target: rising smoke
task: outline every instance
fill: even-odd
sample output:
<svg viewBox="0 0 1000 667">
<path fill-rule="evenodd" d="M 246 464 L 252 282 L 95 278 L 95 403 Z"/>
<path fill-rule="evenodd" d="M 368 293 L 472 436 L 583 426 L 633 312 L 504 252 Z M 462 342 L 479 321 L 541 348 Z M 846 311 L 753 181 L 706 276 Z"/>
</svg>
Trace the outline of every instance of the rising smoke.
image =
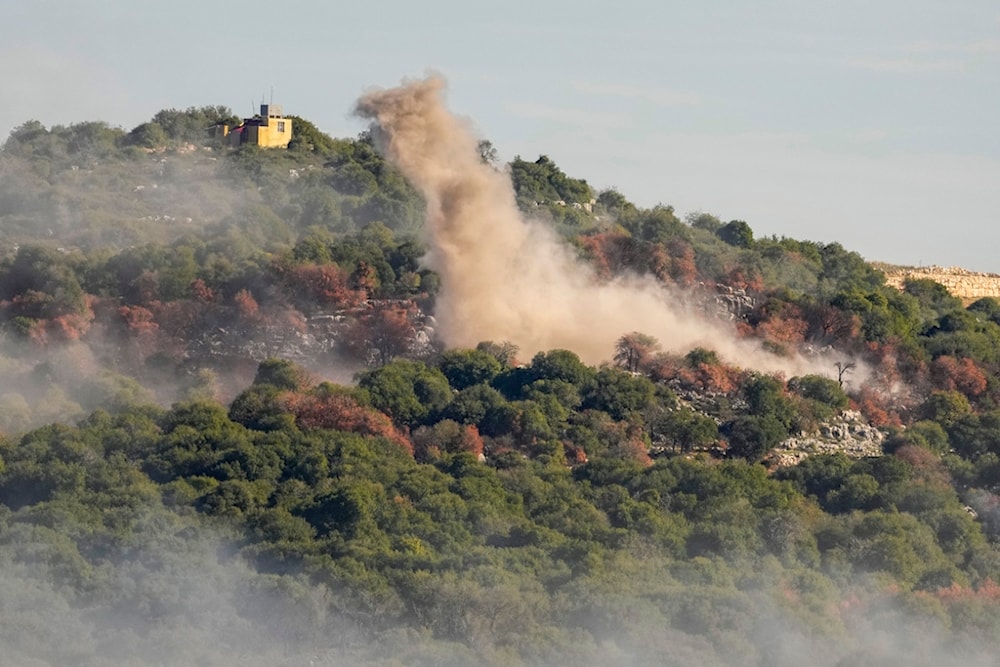
<svg viewBox="0 0 1000 667">
<path fill-rule="evenodd" d="M 712 348 L 733 364 L 766 372 L 828 373 L 833 363 L 827 360 L 777 357 L 736 336 L 719 321 L 711 319 L 684 305 L 688 300 L 650 278 L 634 276 L 604 281 L 546 226 L 523 218 L 518 209 L 509 177 L 483 163 L 477 150 L 478 140 L 468 123 L 452 114 L 443 103 L 444 80 L 436 75 L 391 89 L 369 92 L 357 102 L 356 114 L 372 121 L 374 134 L 385 154 L 423 195 L 427 203 L 426 235 L 430 249 L 425 262 L 441 276 L 442 288 L 435 309 L 441 339 L 450 346 L 473 346 L 482 340 L 509 340 L 527 354 L 557 348 L 573 349 L 585 362 L 595 364 L 609 358 L 617 339 L 634 330 L 651 335 L 672 351 L 687 351 L 696 346 Z"/>
</svg>

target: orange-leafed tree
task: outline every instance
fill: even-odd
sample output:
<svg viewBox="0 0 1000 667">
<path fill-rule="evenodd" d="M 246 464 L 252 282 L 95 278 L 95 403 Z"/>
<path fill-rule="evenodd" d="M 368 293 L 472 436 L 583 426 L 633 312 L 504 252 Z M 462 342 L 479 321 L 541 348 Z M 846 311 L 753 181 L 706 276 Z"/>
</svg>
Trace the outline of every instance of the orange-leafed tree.
<svg viewBox="0 0 1000 667">
<path fill-rule="evenodd" d="M 123 305 L 118 310 L 118 314 L 122 319 L 128 331 L 131 335 L 142 336 L 148 336 L 153 334 L 159 330 L 159 325 L 155 320 L 153 312 L 147 308 L 135 305 Z"/>
<path fill-rule="evenodd" d="M 450 419 L 444 419 L 430 427 L 424 426 L 420 427 L 413 432 L 412 438 L 417 458 L 423 460 L 432 460 L 439 457 L 442 453 L 469 452 L 478 458 L 484 455 L 484 441 L 475 425 L 462 425 Z"/>
<path fill-rule="evenodd" d="M 372 408 L 360 405 L 355 398 L 350 395 L 348 390 L 324 382 L 309 392 L 286 392 L 281 399 L 285 409 L 295 416 L 296 424 L 304 430 L 327 429 L 357 433 L 362 435 L 379 436 L 384 437 L 412 454 L 414 445 L 394 425 L 388 416 Z"/>
<path fill-rule="evenodd" d="M 751 316 L 752 321 L 756 326 L 757 333 L 767 341 L 784 346 L 796 346 L 802 343 L 809 328 L 809 324 L 803 318 L 800 309 L 795 305 L 777 295 L 772 295 L 757 306 Z"/>
<path fill-rule="evenodd" d="M 828 304 L 812 304 L 802 309 L 802 315 L 808 325 L 805 336 L 810 340 L 822 344 L 838 341 L 842 342 L 855 339 L 860 331 L 860 319 L 857 315 Z"/>
<path fill-rule="evenodd" d="M 665 242 L 666 251 L 670 258 L 668 271 L 670 276 L 676 283 L 687 286 L 691 285 L 697 280 L 697 270 L 694 251 L 690 244 L 680 237 L 673 237 Z"/>
<path fill-rule="evenodd" d="M 930 376 L 936 388 L 946 390 L 956 390 L 971 399 L 981 395 L 986 391 L 988 383 L 986 375 L 976 364 L 972 359 L 966 358 L 959 359 L 951 356 L 944 355 L 934 360 L 930 366 Z"/>
<path fill-rule="evenodd" d="M 234 301 L 239 318 L 246 322 L 257 322 L 260 311 L 259 304 L 250 292 L 246 289 L 241 289 L 234 295 Z"/>
<path fill-rule="evenodd" d="M 684 356 L 666 353 L 658 353 L 649 363 L 651 378 L 655 381 L 664 381 L 675 384 L 686 390 L 727 394 L 733 393 L 741 381 L 743 372 L 736 368 L 725 364 L 714 351 L 703 348 L 695 348 Z"/>
<path fill-rule="evenodd" d="M 367 298 L 367 291 L 354 289 L 351 285 L 351 276 L 336 264 L 329 264 L 307 264 L 291 267 L 286 274 L 286 279 L 292 288 L 304 287 L 308 298 L 323 306 L 339 308 L 349 308 L 356 307 Z"/>
<path fill-rule="evenodd" d="M 900 426 L 901 420 L 897 412 L 893 409 L 891 397 L 885 392 L 881 391 L 869 384 L 864 384 L 859 391 L 855 399 L 857 409 L 861 411 L 871 425 L 878 427 L 892 425 Z"/>
<path fill-rule="evenodd" d="M 382 302 L 375 305 L 355 321 L 348 330 L 343 343 L 351 353 L 373 366 L 383 366 L 397 357 L 404 355 L 411 350 L 417 334 L 413 319 L 415 315 L 415 306 L 408 302 Z"/>
<path fill-rule="evenodd" d="M 190 289 L 193 298 L 200 303 L 206 304 L 215 301 L 216 297 L 216 293 L 207 285 L 203 279 L 199 278 L 192 282 Z"/>
</svg>

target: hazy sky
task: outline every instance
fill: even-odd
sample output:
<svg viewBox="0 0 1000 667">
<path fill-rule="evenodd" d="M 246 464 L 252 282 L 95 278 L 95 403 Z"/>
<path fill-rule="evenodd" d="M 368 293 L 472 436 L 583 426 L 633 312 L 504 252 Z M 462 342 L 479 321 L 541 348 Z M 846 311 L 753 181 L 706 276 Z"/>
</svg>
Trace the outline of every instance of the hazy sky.
<svg viewBox="0 0 1000 667">
<path fill-rule="evenodd" d="M 758 234 L 838 242 L 872 260 L 957 266 L 1000 273 L 1000 4 L 995 0 L 789 0 L 678 2 L 670 0 L 460 2 L 456 0 L 338 2 L 293 0 L 225 2 L 177 0 L 171 2 L 0 0 L 0 78 L 4 83 L 0 136 L 29 118 L 51 125 L 99 119 L 130 129 L 163 108 L 222 104 L 245 116 L 272 93 L 287 112 L 306 117 L 333 136 L 354 136 L 363 126 L 349 114 L 355 100 L 369 86 L 389 87 L 433 69 L 449 80 L 449 104 L 496 145 L 503 160 L 547 154 L 571 176 L 585 178 L 598 189 L 614 185 L 638 205 L 672 204 L 681 215 L 696 209 L 747 221 Z"/>
</svg>

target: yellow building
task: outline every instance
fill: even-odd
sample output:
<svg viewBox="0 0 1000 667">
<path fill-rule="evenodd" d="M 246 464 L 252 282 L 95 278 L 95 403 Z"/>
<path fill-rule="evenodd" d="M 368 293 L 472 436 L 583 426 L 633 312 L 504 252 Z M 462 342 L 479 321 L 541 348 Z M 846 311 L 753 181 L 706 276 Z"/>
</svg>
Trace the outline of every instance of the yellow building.
<svg viewBox="0 0 1000 667">
<path fill-rule="evenodd" d="M 260 108 L 260 114 L 244 120 L 239 126 L 231 129 L 223 125 L 223 134 L 229 138 L 231 145 L 236 146 L 247 143 L 251 143 L 263 147 L 276 147 L 283 148 L 287 147 L 292 137 L 292 120 L 284 116 L 280 107 L 274 105 L 262 104 Z"/>
</svg>

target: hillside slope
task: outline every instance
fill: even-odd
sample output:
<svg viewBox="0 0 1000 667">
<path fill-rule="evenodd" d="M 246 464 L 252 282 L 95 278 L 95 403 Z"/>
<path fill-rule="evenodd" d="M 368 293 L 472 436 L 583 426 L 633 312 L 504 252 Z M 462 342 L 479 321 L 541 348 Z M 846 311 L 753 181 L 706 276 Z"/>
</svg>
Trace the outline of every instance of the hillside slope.
<svg viewBox="0 0 1000 667">
<path fill-rule="evenodd" d="M 746 222 L 634 205 L 618 190 L 593 191 L 584 179 L 567 177 L 549 157 L 493 165 L 488 145 L 445 131 L 464 151 L 428 177 L 378 149 L 393 127 L 385 120 L 355 139 L 328 138 L 303 121 L 289 151 L 215 146 L 202 124 L 225 110 L 166 111 L 130 132 L 92 123 L 49 129 L 27 122 L 0 151 L 0 415 L 0 647 L 12 663 L 51 665 L 400 665 L 773 665 L 994 664 L 1000 623 L 1000 302 L 986 297 L 965 305 L 937 281 L 916 278 L 893 288 L 883 271 L 836 243 L 757 236 Z M 485 220 L 526 242 L 486 247 L 497 272 L 461 273 L 443 259 L 455 237 L 431 235 L 424 223 L 477 233 Z M 560 330 L 619 327 L 592 361 L 577 350 L 520 347 L 507 338 L 511 312 L 519 330 L 557 341 Z M 486 340 L 450 345 L 442 331 L 458 293 L 493 323 Z M 667 327 L 641 331 L 608 293 L 674 318 Z M 497 280 L 509 294 L 538 299 L 533 310 L 493 295 Z M 453 126 L 429 86 L 427 100 L 445 129 Z M 447 144 L 423 147 L 420 158 L 455 149 Z M 496 207 L 473 206 L 483 186 Z"/>
</svg>

